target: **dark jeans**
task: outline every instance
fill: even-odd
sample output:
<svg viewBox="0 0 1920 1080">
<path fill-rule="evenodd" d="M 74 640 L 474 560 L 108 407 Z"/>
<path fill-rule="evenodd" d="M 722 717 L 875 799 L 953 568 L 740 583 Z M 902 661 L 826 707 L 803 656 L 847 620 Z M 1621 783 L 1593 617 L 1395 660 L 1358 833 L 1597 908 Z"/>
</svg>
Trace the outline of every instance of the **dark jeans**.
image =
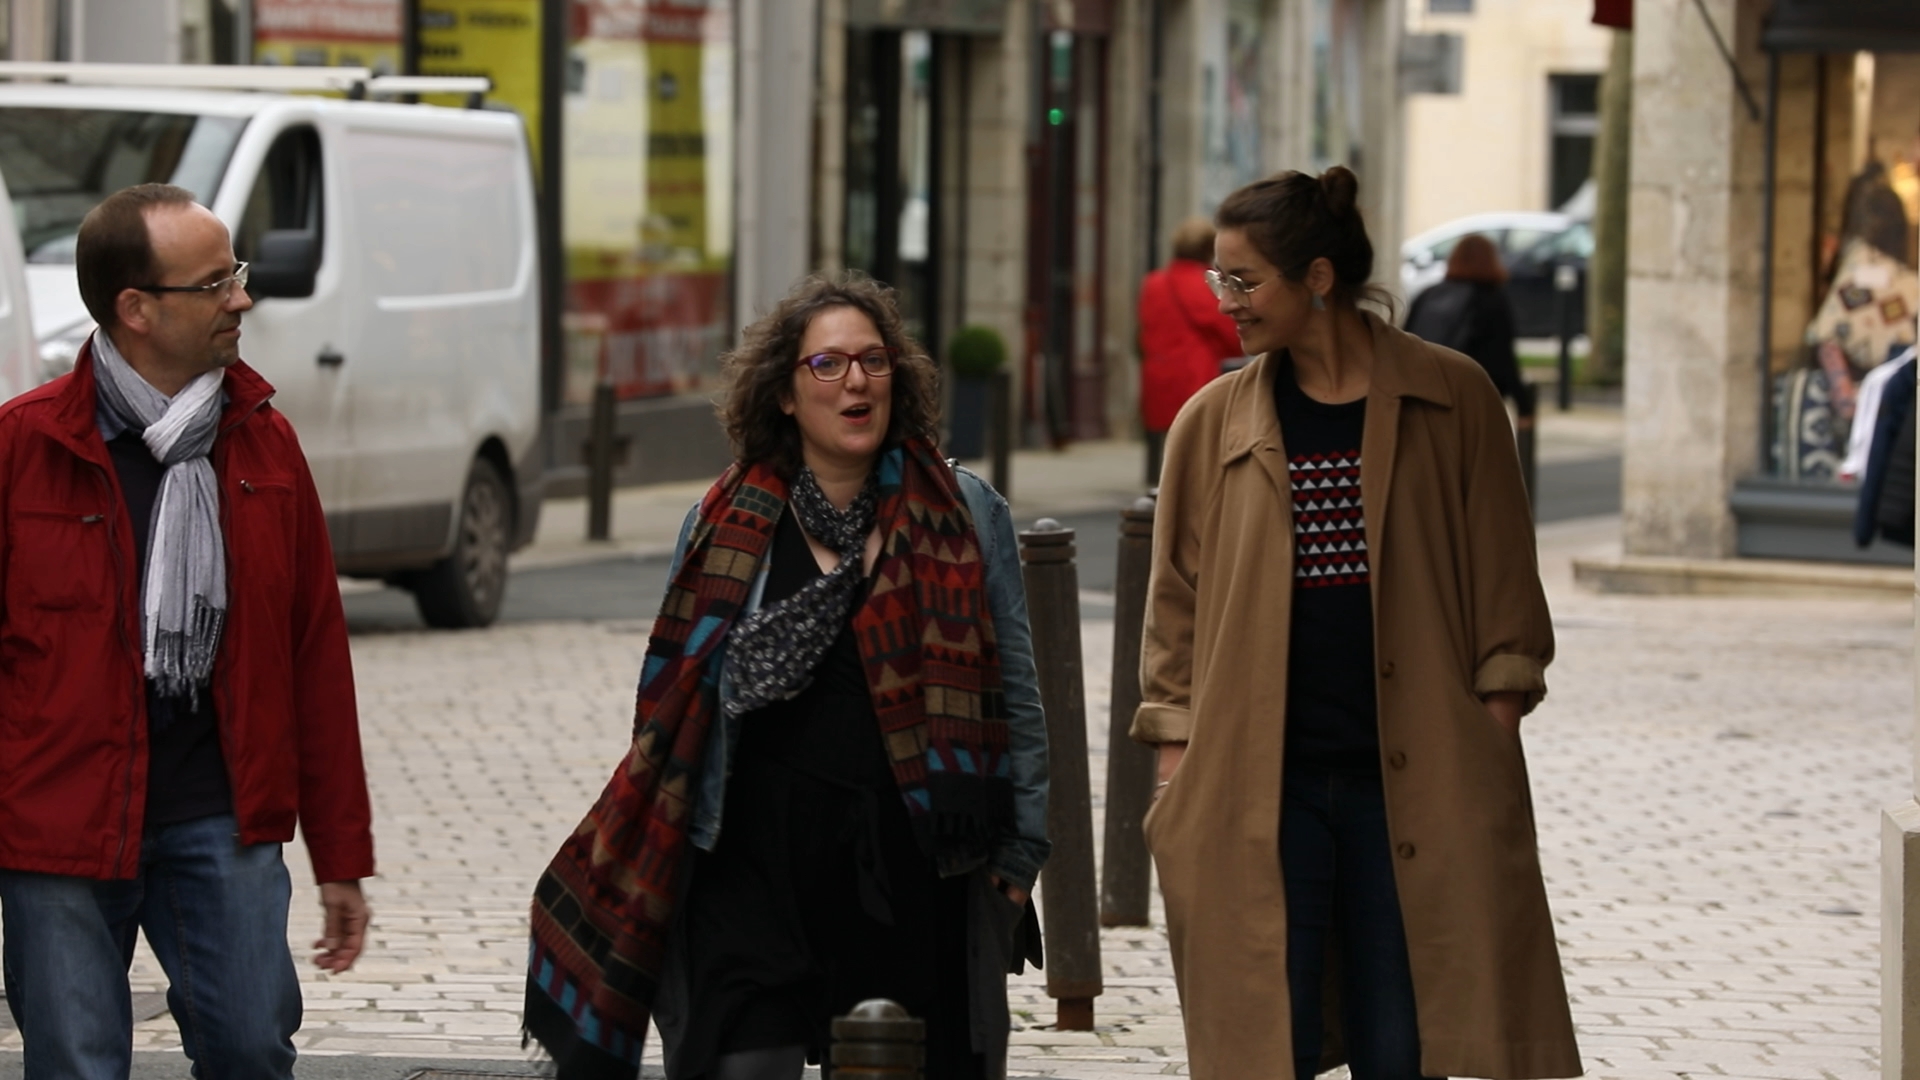
<svg viewBox="0 0 1920 1080">
<path fill-rule="evenodd" d="M 233 817 L 221 815 L 158 828 L 142 842 L 138 879 L 106 881 L 0 870 L 0 911 L 4 917 L 4 969 L 7 1003 L 24 1037 L 24 1073 L 28 1080 L 126 1080 L 131 1067 L 131 1003 L 127 974 L 138 931 L 143 930 L 170 983 L 167 998 L 196 1077 L 290 1078 L 296 1054 L 291 1038 L 300 1026 L 303 1002 L 286 935 L 291 883 L 278 843 L 241 846 Z"/>
<path fill-rule="evenodd" d="M 1281 831 L 1281 852 L 1288 920 L 1288 974 L 1297 1080 L 1315 1077 L 1323 1043 L 1323 986 L 1329 949 L 1338 949 L 1343 1029 L 1353 1080 L 1418 1080 L 1422 1078 L 1414 991 L 1402 919 L 1397 897 L 1381 779 L 1377 771 L 1340 772 L 1291 767 L 1285 773 Z"/>
</svg>

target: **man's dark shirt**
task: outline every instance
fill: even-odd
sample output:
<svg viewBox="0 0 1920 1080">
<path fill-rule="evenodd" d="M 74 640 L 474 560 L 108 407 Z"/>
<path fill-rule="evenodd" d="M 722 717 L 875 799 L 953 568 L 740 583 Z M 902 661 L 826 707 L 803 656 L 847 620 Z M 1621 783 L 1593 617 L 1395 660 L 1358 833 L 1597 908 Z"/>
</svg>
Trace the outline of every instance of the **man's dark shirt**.
<svg viewBox="0 0 1920 1080">
<path fill-rule="evenodd" d="M 1276 409 L 1289 462 L 1295 537 L 1295 569 L 1291 611 L 1285 753 L 1288 766 L 1362 770 L 1378 768 L 1377 695 L 1373 672 L 1374 649 L 1370 575 L 1360 481 L 1366 400 L 1332 406 L 1316 401 L 1298 389 L 1291 360 L 1282 355 L 1275 379 Z"/>
<path fill-rule="evenodd" d="M 149 680 L 147 687 L 150 745 L 146 823 L 148 829 L 232 812 L 230 784 L 221 748 L 211 686 L 202 689 L 196 709 L 189 698 L 161 698 Z M 110 440 L 108 446 L 127 506 L 138 555 L 138 572 L 143 602 L 151 523 L 165 471 L 138 434 L 128 429 Z"/>
</svg>

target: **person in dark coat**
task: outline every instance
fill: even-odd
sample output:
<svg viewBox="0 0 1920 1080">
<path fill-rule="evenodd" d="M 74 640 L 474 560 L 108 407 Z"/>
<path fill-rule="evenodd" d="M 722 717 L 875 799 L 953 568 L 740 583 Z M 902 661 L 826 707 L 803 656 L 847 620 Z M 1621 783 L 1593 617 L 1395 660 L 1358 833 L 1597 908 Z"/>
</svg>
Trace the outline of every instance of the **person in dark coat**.
<svg viewBox="0 0 1920 1080">
<path fill-rule="evenodd" d="M 1407 331 L 1430 342 L 1451 348 L 1472 358 L 1487 372 L 1504 398 L 1519 401 L 1521 382 L 1514 344 L 1514 314 L 1506 288 L 1507 274 L 1494 243 L 1478 233 L 1461 238 L 1450 253 L 1445 280 L 1422 293 L 1413 303 L 1405 327 Z"/>
<path fill-rule="evenodd" d="M 1180 409 L 1193 394 L 1222 372 L 1222 362 L 1243 355 L 1233 320 L 1218 311 L 1218 303 L 1205 282 L 1205 274 L 1213 259 L 1214 229 L 1206 218 L 1192 218 L 1181 224 L 1172 237 L 1173 257 L 1167 266 L 1148 274 L 1142 285 L 1138 308 L 1141 357 L 1141 412 L 1148 445 L 1148 484 L 1157 482 L 1165 435 Z"/>
</svg>

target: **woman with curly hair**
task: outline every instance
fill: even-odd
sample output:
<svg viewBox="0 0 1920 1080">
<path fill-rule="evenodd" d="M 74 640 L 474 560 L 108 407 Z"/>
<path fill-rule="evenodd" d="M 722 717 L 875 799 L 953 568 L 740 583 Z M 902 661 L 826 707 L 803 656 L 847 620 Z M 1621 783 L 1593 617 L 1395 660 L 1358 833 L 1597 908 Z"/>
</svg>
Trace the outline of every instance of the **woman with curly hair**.
<svg viewBox="0 0 1920 1080">
<path fill-rule="evenodd" d="M 830 1020 L 865 998 L 890 997 L 927 1022 L 927 1077 L 1002 1077 L 1009 1027 L 1005 981 L 1038 939 L 1027 896 L 1046 857 L 1046 747 L 1017 550 L 1005 500 L 936 452 L 937 372 L 930 358 L 905 332 L 891 291 L 863 277 L 807 278 L 725 356 L 721 416 L 738 458 L 687 517 L 642 671 L 632 747 L 590 816 L 563 847 L 536 889 L 526 1026 L 567 1077 L 635 1076 L 649 1012 L 662 1032 L 670 1078 L 792 1080 L 828 1049 Z"/>
</svg>

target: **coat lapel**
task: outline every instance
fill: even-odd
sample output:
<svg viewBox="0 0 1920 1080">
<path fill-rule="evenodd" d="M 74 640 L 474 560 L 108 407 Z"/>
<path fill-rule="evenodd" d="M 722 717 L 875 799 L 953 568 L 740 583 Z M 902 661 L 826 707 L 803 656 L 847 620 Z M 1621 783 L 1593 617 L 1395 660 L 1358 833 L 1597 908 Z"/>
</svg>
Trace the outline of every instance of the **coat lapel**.
<svg viewBox="0 0 1920 1080">
<path fill-rule="evenodd" d="M 1382 564 L 1381 546 L 1399 450 L 1403 398 L 1412 397 L 1446 408 L 1452 408 L 1452 393 L 1438 364 L 1427 352 L 1424 342 L 1389 325 L 1371 313 L 1362 312 L 1372 336 L 1375 358 L 1367 402 L 1367 411 L 1362 448 L 1362 496 L 1370 567 L 1377 569 Z"/>
<path fill-rule="evenodd" d="M 1222 428 L 1220 464 L 1223 469 L 1240 457 L 1251 455 L 1266 475 L 1285 512 L 1287 524 L 1291 526 L 1292 499 L 1290 477 L 1273 395 L 1276 362 L 1272 354 L 1262 354 L 1236 376 L 1229 407 L 1227 423 Z"/>
</svg>

